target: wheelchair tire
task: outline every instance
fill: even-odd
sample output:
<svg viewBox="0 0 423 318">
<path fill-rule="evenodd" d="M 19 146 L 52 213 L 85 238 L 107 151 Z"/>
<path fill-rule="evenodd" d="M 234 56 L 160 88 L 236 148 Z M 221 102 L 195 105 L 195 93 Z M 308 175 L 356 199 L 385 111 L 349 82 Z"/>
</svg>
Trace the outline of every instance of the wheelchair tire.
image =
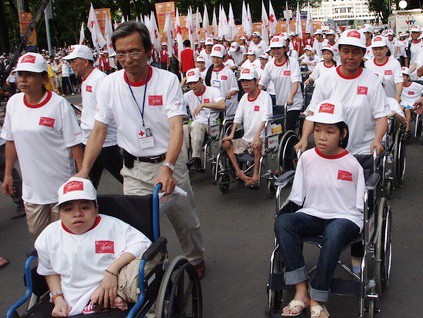
<svg viewBox="0 0 423 318">
<path fill-rule="evenodd" d="M 164 274 L 156 302 L 155 314 L 157 318 L 168 318 L 179 317 L 202 318 L 203 313 L 202 302 L 202 293 L 200 280 L 192 264 L 183 256 L 177 256 L 171 263 Z"/>
<path fill-rule="evenodd" d="M 267 290 L 268 296 L 268 304 L 265 310 L 266 317 L 272 317 L 275 313 L 279 315 L 282 308 L 282 304 L 284 299 L 284 293 L 289 292 L 286 290 L 271 290 L 269 286 L 271 286 L 271 282 L 270 279 Z M 284 265 L 282 257 L 278 251 L 275 255 L 273 262 L 273 270 L 269 278 L 269 280 L 272 274 L 279 274 L 283 276 L 284 272 Z"/>
<path fill-rule="evenodd" d="M 376 291 L 378 295 L 382 295 L 389 285 L 390 281 L 392 254 L 391 230 L 392 222 L 392 214 L 386 199 L 382 197 L 379 202 L 378 208 L 377 235 L 375 247 L 375 260 L 374 273 L 376 284 Z"/>
<path fill-rule="evenodd" d="M 228 190 L 230 186 L 230 178 L 228 174 L 224 173 L 219 176 L 218 182 L 219 186 L 219 190 L 223 193 L 226 193 Z"/>
<path fill-rule="evenodd" d="M 366 307 L 366 318 L 373 318 L 376 316 L 377 312 L 376 300 L 373 298 L 368 298 L 366 302 L 367 302 Z"/>
<path fill-rule="evenodd" d="M 299 142 L 299 139 L 295 132 L 289 129 L 282 137 L 279 143 L 277 158 L 279 167 L 280 174 L 295 169 L 294 161 L 297 159 L 297 155 L 294 149 L 295 144 Z"/>
<path fill-rule="evenodd" d="M 394 183 L 394 186 L 397 187 L 401 185 L 404 179 L 406 166 L 406 146 L 403 138 L 404 134 L 399 128 L 395 134 L 394 140 L 393 155 L 393 167 L 392 171 Z"/>
<path fill-rule="evenodd" d="M 277 191 L 274 180 L 270 179 L 268 179 L 267 182 L 267 192 L 268 196 L 272 199 L 274 199 L 276 195 L 276 189 Z"/>
</svg>

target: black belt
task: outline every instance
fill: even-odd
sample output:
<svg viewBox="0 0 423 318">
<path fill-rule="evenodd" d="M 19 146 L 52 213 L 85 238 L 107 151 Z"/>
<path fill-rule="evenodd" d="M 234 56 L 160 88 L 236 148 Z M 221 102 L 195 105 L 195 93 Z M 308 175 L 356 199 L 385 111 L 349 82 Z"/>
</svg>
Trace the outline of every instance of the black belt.
<svg viewBox="0 0 423 318">
<path fill-rule="evenodd" d="M 165 160 L 166 158 L 166 153 L 160 155 L 148 157 L 138 157 L 134 156 L 126 151 L 124 151 L 124 156 L 126 156 L 130 158 L 130 159 L 137 160 L 141 162 L 155 163 L 159 163 Z"/>
</svg>

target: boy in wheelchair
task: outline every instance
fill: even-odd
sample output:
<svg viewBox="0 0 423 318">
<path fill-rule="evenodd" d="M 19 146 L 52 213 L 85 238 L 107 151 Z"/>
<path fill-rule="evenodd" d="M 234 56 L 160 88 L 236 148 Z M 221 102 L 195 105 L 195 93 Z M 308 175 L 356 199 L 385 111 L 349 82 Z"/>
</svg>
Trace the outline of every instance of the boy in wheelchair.
<svg viewBox="0 0 423 318">
<path fill-rule="evenodd" d="M 54 304 L 52 316 L 57 317 L 66 317 L 83 313 L 87 314 L 97 312 L 109 307 L 124 310 L 128 310 L 128 302 L 136 302 L 137 298 L 138 259 L 151 244 L 150 240 L 142 233 L 119 219 L 98 213 L 97 198 L 96 191 L 90 180 L 73 177 L 60 187 L 58 203 L 55 208 L 58 208 L 60 220 L 51 224 L 40 234 L 35 243 L 35 247 L 38 253 L 39 261 L 37 272 L 45 277 L 48 286 L 51 292 L 49 297 Z"/>
<path fill-rule="evenodd" d="M 219 115 L 219 111 L 224 111 L 226 106 L 225 99 L 217 88 L 204 85 L 199 68 L 187 70 L 187 83 L 191 90 L 184 94 L 184 100 L 189 108 L 190 114 L 193 117 L 191 125 L 184 125 L 184 139 L 186 148 L 189 148 L 190 140 L 189 135 L 191 139 L 192 157 L 187 164 L 189 170 L 193 165 L 198 172 L 204 172 L 200 157 L 203 144 L 205 137 L 209 130 L 209 125 L 212 126 L 216 125 Z"/>
<path fill-rule="evenodd" d="M 257 85 L 258 75 L 254 68 L 244 68 L 241 73 L 239 79 L 245 92 L 239 103 L 235 116 L 234 121 L 230 135 L 222 138 L 222 145 L 235 169 L 236 176 L 249 186 L 257 186 L 259 179 L 259 164 L 263 149 L 262 144 L 264 140 L 264 130 L 266 122 L 273 114 L 272 107 L 272 101 L 270 95 L 266 92 L 259 89 Z M 254 155 L 254 171 L 252 177 L 247 177 L 239 166 L 236 156 L 244 153 L 246 151 Z M 239 124 L 243 124 L 244 134 L 242 138 L 234 139 L 235 133 Z"/>
<path fill-rule="evenodd" d="M 348 128 L 343 119 L 342 112 L 342 105 L 331 101 L 323 101 L 317 107 L 318 112 L 307 119 L 314 122 L 314 136 L 316 147 L 307 151 L 300 157 L 296 171 L 292 189 L 287 202 L 281 210 L 275 221 L 275 233 L 285 263 L 285 284 L 290 285 L 295 285 L 295 297 L 282 311 L 282 316 L 299 316 L 303 309 L 310 306 L 311 318 L 327 318 L 329 314 L 321 302 L 328 302 L 330 294 L 330 285 L 340 255 L 343 249 L 360 234 L 363 227 L 363 217 L 365 185 L 363 170 L 357 159 L 344 149 L 348 141 Z M 315 274 L 308 283 L 309 278 L 302 253 L 302 238 L 322 236 L 322 246 Z M 295 213 L 286 213 L 288 209 L 292 211 L 291 206 L 300 207 Z"/>
</svg>

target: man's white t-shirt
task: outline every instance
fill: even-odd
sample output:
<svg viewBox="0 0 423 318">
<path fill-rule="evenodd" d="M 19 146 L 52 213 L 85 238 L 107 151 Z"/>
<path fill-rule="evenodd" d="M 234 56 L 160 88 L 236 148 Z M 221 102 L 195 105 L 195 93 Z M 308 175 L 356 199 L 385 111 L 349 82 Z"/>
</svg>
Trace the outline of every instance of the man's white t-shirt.
<svg viewBox="0 0 423 318">
<path fill-rule="evenodd" d="M 252 40 L 250 43 L 248 47 L 248 50 L 254 50 L 256 57 L 258 57 L 263 53 L 268 50 L 268 44 L 263 40 L 262 40 L 257 44 L 255 44 Z"/>
<path fill-rule="evenodd" d="M 143 233 L 119 219 L 105 215 L 98 215 L 93 228 L 83 234 L 74 234 L 66 228 L 60 220 L 52 223 L 39 235 L 35 242 L 35 247 L 38 253 L 39 260 L 37 271 L 42 276 L 60 274 L 63 294 L 65 299 L 72 308 L 69 316 L 80 314 L 89 301 L 92 294 L 100 285 L 105 274 L 105 269 L 124 253 L 129 253 L 139 258 L 152 243 Z"/>
<path fill-rule="evenodd" d="M 338 218 L 347 219 L 353 222 L 362 230 L 363 226 L 363 215 L 364 205 L 365 183 L 363 169 L 355 157 L 347 151 L 335 156 L 324 156 L 316 147 L 305 152 L 300 158 L 297 167 L 291 192 L 288 199 L 293 202 L 303 207 L 296 213 L 300 212 L 323 219 L 334 219 Z"/>
<path fill-rule="evenodd" d="M 318 56 L 319 57 L 323 56 L 322 55 L 322 48 L 324 45 L 324 40 L 320 42 L 316 39 L 314 39 L 313 44 L 313 49 Z"/>
<path fill-rule="evenodd" d="M 365 62 L 365 67 L 370 70 L 378 76 L 384 85 L 384 89 L 387 96 L 388 97 L 396 98 L 396 84 L 403 82 L 402 72 L 400 63 L 392 57 L 388 57 L 385 63 L 381 64 L 378 64 L 375 59 L 370 59 Z"/>
<path fill-rule="evenodd" d="M 216 103 L 220 101 L 225 99 L 217 88 L 213 87 L 204 86 L 205 88 L 204 92 L 200 95 L 196 95 L 192 89 L 184 94 L 184 100 L 185 104 L 189 107 L 190 112 L 193 117 L 193 124 L 197 124 L 196 123 L 208 125 L 208 117 L 210 113 L 210 125 L 216 125 L 217 118 L 219 117 L 219 112 L 215 110 L 205 107 L 202 109 L 198 115 L 194 117 L 194 111 L 197 107 L 199 105 L 203 103 Z"/>
<path fill-rule="evenodd" d="M 101 82 L 107 75 L 101 71 L 97 68 L 94 68 L 92 72 L 88 76 L 81 84 L 82 109 L 81 122 L 81 127 L 84 138 L 84 144 L 86 144 L 94 126 L 95 120 L 95 116 L 97 105 L 96 93 L 98 86 Z M 112 124 L 108 126 L 108 130 L 104 144 L 104 147 L 112 146 L 117 144 L 116 137 L 116 126 L 113 122 Z"/>
<path fill-rule="evenodd" d="M 362 58 L 365 60 L 370 60 L 374 58 L 372 46 L 371 48 L 371 45 L 370 45 L 366 47 L 366 52 L 364 57 Z"/>
<path fill-rule="evenodd" d="M 334 63 L 330 66 L 326 66 L 325 62 L 323 61 L 322 61 L 318 63 L 310 75 L 311 78 L 316 82 L 320 76 L 321 77 L 324 74 L 330 70 L 335 68 L 336 67 Z"/>
<path fill-rule="evenodd" d="M 275 89 L 275 85 L 274 85 L 273 81 L 270 81 L 267 86 L 265 91 L 271 95 L 275 95 L 276 93 Z M 261 78 L 264 71 L 264 67 L 260 66 L 260 67 L 256 69 L 256 71 L 258 75 L 259 80 L 259 82 Z M 268 63 L 270 63 L 269 61 Z"/>
<path fill-rule="evenodd" d="M 246 53 L 246 49 L 245 46 L 240 46 L 239 49 L 239 51 L 231 52 L 230 50 L 228 53 L 233 59 L 236 65 L 239 66 L 240 64 L 244 59 L 244 54 Z"/>
<path fill-rule="evenodd" d="M 415 42 L 411 41 L 410 51 L 407 56 L 409 58 L 410 58 L 409 62 L 409 67 L 413 66 L 416 62 L 418 56 L 423 50 L 423 40 L 421 39 Z M 408 46 L 410 42 L 408 42 L 407 44 L 407 48 Z M 410 52 L 411 54 L 411 59 L 409 55 L 409 54 Z"/>
<path fill-rule="evenodd" d="M 5 140 L 14 142 L 16 149 L 22 173 L 23 185 L 23 192 L 22 199 L 26 202 L 43 205 L 57 202 L 57 192 L 60 186 L 68 180 L 75 172 L 75 163 L 69 148 L 82 143 L 83 139 L 82 133 L 77 121 L 74 111 L 67 101 L 57 94 L 48 91 L 46 99 L 37 105 L 31 105 L 27 103 L 24 93 L 16 94 L 9 99 L 6 108 L 6 114 L 1 136 Z"/>
<path fill-rule="evenodd" d="M 363 69 L 354 77 L 346 77 L 341 74 L 338 66 L 320 77 L 316 84 L 310 104 L 309 111 L 316 112 L 315 108 L 318 103 L 324 100 L 331 100 L 339 102 L 343 106 L 344 112 L 343 116 L 349 128 L 349 139 L 347 149 L 352 155 L 370 155 L 370 146 L 375 136 L 375 129 L 376 119 L 389 115 L 390 111 L 384 90 L 379 80 L 375 74 L 369 70 Z"/>
<path fill-rule="evenodd" d="M 394 37 L 392 41 L 387 40 L 387 46 L 391 53 L 391 56 L 395 58 L 396 60 L 399 57 L 397 53 L 397 47 L 399 47 L 398 40 L 395 38 Z"/>
<path fill-rule="evenodd" d="M 200 57 L 201 55 L 204 59 L 206 68 L 207 69 L 213 64 L 212 61 L 211 56 L 210 58 L 210 53 L 207 53 L 205 49 L 202 49 L 199 55 Z"/>
<path fill-rule="evenodd" d="M 95 120 L 108 125 L 114 121 L 117 126 L 117 142 L 119 146 L 134 156 L 139 157 L 148 157 L 161 155 L 167 152 L 169 137 L 169 130 L 168 119 L 175 116 L 186 116 L 186 111 L 184 107 L 183 96 L 179 81 L 175 74 L 158 68 L 150 67 L 148 78 L 148 82 L 130 83 L 125 74 L 125 70 L 121 70 L 113 73 L 106 77 L 100 84 L 97 95 L 97 106 Z M 154 139 L 154 146 L 142 149 L 140 138 L 142 134 L 141 131 L 146 128 L 150 128 Z M 144 116 L 141 115 L 143 106 L 144 104 Z M 146 96 L 143 95 L 146 89 Z M 145 125 L 143 126 L 143 116 Z"/>
<path fill-rule="evenodd" d="M 403 85 L 403 89 L 401 97 L 401 105 L 405 107 L 409 106 L 413 106 L 413 105 L 421 96 L 423 92 L 423 85 L 420 84 L 415 82 L 409 82 L 411 83 L 407 86 Z"/>
<path fill-rule="evenodd" d="M 227 94 L 231 91 L 239 91 L 239 87 L 234 73 L 232 70 L 225 66 L 223 68 L 217 71 L 213 69 L 210 80 L 210 86 L 218 88 L 223 97 L 226 98 Z M 234 94 L 230 99 L 226 99 L 226 115 L 232 115 L 235 113 L 238 102 L 237 97 L 238 99 L 238 94 Z"/>
<path fill-rule="evenodd" d="M 248 93 L 244 94 L 240 101 L 235 115 L 234 122 L 239 124 L 243 124 L 244 134 L 242 138 L 247 142 L 251 143 L 262 122 L 267 121 L 273 114 L 272 101 L 270 95 L 266 92 L 260 90 L 258 95 L 255 99 L 251 100 L 248 97 Z M 264 131 L 263 129 L 261 137 L 264 137 Z"/>
<path fill-rule="evenodd" d="M 278 65 L 275 60 L 267 63 L 264 69 L 264 71 L 259 83 L 266 88 L 268 84 L 271 80 L 275 84 L 276 98 L 276 105 L 283 105 L 286 103 L 292 88 L 292 84 L 296 82 L 301 83 L 302 81 L 300 69 L 298 61 L 290 57 L 285 63 Z M 298 88 L 294 98 L 294 104 L 288 107 L 288 111 L 295 110 L 301 110 L 303 105 L 303 98 L 300 86 L 298 83 Z"/>
<path fill-rule="evenodd" d="M 256 69 L 261 67 L 261 63 L 259 59 L 255 59 L 252 63 L 248 58 L 241 66 L 241 69 L 249 68 L 253 68 Z"/>
</svg>

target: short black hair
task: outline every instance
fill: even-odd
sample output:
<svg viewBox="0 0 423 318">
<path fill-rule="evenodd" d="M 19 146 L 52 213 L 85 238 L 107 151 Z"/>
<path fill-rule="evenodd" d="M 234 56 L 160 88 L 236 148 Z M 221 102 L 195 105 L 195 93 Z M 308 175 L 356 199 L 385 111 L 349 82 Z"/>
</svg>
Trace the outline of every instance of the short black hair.
<svg viewBox="0 0 423 318">
<path fill-rule="evenodd" d="M 183 41 L 183 46 L 186 47 L 190 47 L 191 45 L 191 44 L 190 40 L 187 39 Z"/>
<path fill-rule="evenodd" d="M 115 50 L 115 44 L 116 40 L 127 36 L 137 32 L 140 34 L 142 43 L 146 52 L 149 53 L 152 49 L 152 44 L 149 32 L 147 28 L 143 23 L 134 21 L 127 21 L 129 22 L 122 23 L 113 33 L 111 38 L 113 47 Z"/>
</svg>

